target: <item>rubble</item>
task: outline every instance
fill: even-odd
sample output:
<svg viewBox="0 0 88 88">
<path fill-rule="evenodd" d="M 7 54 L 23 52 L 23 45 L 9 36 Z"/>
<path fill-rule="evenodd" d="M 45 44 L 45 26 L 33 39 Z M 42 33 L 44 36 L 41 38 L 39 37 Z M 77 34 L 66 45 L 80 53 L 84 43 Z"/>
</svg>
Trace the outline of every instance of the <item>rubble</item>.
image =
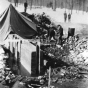
<svg viewBox="0 0 88 88">
<path fill-rule="evenodd" d="M 75 79 L 81 79 L 87 76 L 83 75 L 87 72 L 88 72 L 88 68 L 87 70 L 85 67 L 83 69 L 83 66 L 86 66 L 88 65 L 88 45 L 87 47 L 88 43 L 87 45 L 88 41 L 88 38 L 83 38 L 83 39 L 76 41 L 74 41 L 74 49 L 72 49 L 73 45 L 72 47 L 71 41 L 69 44 L 63 44 L 63 46 L 58 45 L 49 47 L 44 49 L 48 54 L 49 52 L 49 55 L 53 58 L 51 59 L 55 59 L 59 61 L 57 63 L 56 61 L 56 63 L 60 64 L 59 65 L 59 66 L 60 67 L 52 68 L 53 71 L 51 73 L 51 82 L 55 83 L 59 83 L 61 84 L 66 81 L 71 81 Z M 60 65 L 61 63 L 58 63 L 60 60 L 61 60 L 67 63 L 68 64 L 70 65 L 68 67 L 66 64 Z M 67 67 L 64 67 L 65 66 Z"/>
<path fill-rule="evenodd" d="M 85 75 L 83 74 L 78 73 L 80 72 L 80 69 L 77 67 L 71 66 L 67 68 L 61 67 L 62 68 L 56 68 L 58 69 L 54 70 L 54 72 L 51 77 L 52 78 L 51 82 L 53 83 L 57 83 L 62 84 L 64 82 L 71 81 L 75 79 L 81 79 L 87 76 L 83 76 Z M 57 70 L 59 69 L 60 71 Z"/>
<path fill-rule="evenodd" d="M 87 47 L 88 43 L 88 38 L 84 38 L 76 42 L 75 43 L 75 50 L 70 50 L 70 52 L 68 56 L 69 60 L 73 62 L 74 64 L 79 65 L 88 65 L 88 45 Z"/>
<path fill-rule="evenodd" d="M 82 39 L 76 42 L 75 43 L 75 50 L 69 49 L 67 44 L 64 44 L 63 47 L 59 45 L 55 46 L 51 46 L 43 50 L 45 50 L 48 54 L 46 55 L 48 55 L 54 59 L 58 60 L 60 64 L 60 60 L 61 60 L 71 65 L 67 66 L 66 64 L 59 66 L 61 67 L 52 68 L 51 75 L 51 83 L 57 83 L 62 84 L 64 82 L 71 81 L 75 79 L 81 79 L 88 76 L 84 75 L 85 71 L 79 65 L 83 66 L 83 65 L 87 66 L 88 64 L 88 56 L 87 52 L 88 54 L 87 45 L 88 39 Z M 38 86 L 40 87 L 44 85 L 46 86 L 46 88 L 48 88 L 47 86 L 48 80 L 48 73 L 45 77 L 45 74 L 43 78 L 43 76 L 35 78 L 25 77 L 24 77 L 20 75 L 16 75 L 12 72 L 10 68 L 6 67 L 5 62 L 6 59 L 4 58 L 8 58 L 4 55 L 4 53 L 3 51 L 0 55 L 0 81 L 3 85 L 8 86 L 8 88 L 9 88 L 9 84 L 10 85 L 14 87 L 13 85 L 19 81 L 19 84 L 22 85 L 31 86 L 28 88 L 32 87 L 31 88 L 34 86 Z M 84 72 L 82 72 L 83 70 Z"/>
</svg>

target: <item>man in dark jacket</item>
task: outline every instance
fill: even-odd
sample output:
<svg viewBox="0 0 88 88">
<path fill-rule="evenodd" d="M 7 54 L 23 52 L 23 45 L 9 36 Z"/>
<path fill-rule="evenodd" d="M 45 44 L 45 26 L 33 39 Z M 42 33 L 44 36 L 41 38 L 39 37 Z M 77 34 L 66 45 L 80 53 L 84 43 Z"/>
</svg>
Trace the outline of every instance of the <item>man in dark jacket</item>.
<svg viewBox="0 0 88 88">
<path fill-rule="evenodd" d="M 65 10 L 64 17 L 64 22 L 68 21 L 67 20 L 67 14 Z"/>
<path fill-rule="evenodd" d="M 18 0 L 14 0 L 15 6 L 18 6 Z"/>
<path fill-rule="evenodd" d="M 57 34 L 59 37 L 59 42 L 61 46 L 62 44 L 62 39 L 63 33 L 63 29 L 61 25 L 57 25 Z"/>
<path fill-rule="evenodd" d="M 24 4 L 24 12 L 26 13 L 28 5 L 27 0 L 26 1 Z"/>
<path fill-rule="evenodd" d="M 68 22 L 72 21 L 71 20 L 71 14 L 69 12 L 68 17 Z"/>
</svg>

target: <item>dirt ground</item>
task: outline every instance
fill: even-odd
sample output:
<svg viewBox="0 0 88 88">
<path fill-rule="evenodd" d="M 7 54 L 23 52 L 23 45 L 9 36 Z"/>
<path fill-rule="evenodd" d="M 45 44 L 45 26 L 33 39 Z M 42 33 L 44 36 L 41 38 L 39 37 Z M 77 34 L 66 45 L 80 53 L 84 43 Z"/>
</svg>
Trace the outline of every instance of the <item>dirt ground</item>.
<svg viewBox="0 0 88 88">
<path fill-rule="evenodd" d="M 88 88 L 88 78 L 83 78 L 85 79 L 78 79 L 68 82 L 70 81 L 66 82 L 65 82 L 61 84 L 54 84 L 56 83 L 52 84 L 56 87 L 54 88 Z M 87 74 L 87 76 L 88 76 L 88 75 Z"/>
</svg>

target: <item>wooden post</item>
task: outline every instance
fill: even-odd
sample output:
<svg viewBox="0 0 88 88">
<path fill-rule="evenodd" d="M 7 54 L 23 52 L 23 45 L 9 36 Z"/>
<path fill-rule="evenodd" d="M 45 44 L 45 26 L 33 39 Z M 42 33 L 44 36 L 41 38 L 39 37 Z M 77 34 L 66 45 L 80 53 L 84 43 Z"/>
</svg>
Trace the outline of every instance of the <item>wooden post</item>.
<svg viewBox="0 0 88 88">
<path fill-rule="evenodd" d="M 17 42 L 15 42 L 15 57 L 17 63 Z"/>
<path fill-rule="evenodd" d="M 39 61 L 39 75 L 40 73 L 40 40 L 38 43 L 39 49 L 39 53 L 38 51 L 39 55 L 39 59 L 38 57 Z"/>
<path fill-rule="evenodd" d="M 20 70 L 19 74 L 21 74 L 21 49 L 22 40 L 20 40 L 20 49 L 19 53 L 20 53 L 19 57 L 20 59 Z"/>
<path fill-rule="evenodd" d="M 10 42 L 10 63 L 11 69 L 13 66 L 12 62 L 13 60 L 13 42 Z M 11 39 L 13 39 L 13 36 L 11 34 Z"/>
<path fill-rule="evenodd" d="M 37 65 L 37 69 L 38 73 L 36 74 L 40 75 L 40 41 L 37 41 L 36 48 L 36 53 Z"/>
<path fill-rule="evenodd" d="M 51 66 L 49 66 L 49 77 L 48 84 L 48 88 L 50 88 L 51 79 L 50 75 L 51 77 Z"/>
<path fill-rule="evenodd" d="M 10 58 L 11 54 L 10 52 L 9 53 L 9 63 L 11 60 L 11 56 Z M 9 51 L 10 51 L 10 41 L 9 43 L 8 41 L 9 45 Z M 10 67 L 10 62 L 9 65 Z"/>
<path fill-rule="evenodd" d="M 19 43 L 21 43 L 17 41 L 17 74 L 19 74 Z"/>
</svg>

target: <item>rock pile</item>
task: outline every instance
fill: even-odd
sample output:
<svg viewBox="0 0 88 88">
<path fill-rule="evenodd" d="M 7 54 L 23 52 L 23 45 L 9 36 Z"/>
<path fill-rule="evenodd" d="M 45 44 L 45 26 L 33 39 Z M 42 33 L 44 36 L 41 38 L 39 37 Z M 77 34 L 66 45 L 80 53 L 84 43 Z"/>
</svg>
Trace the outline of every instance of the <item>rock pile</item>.
<svg viewBox="0 0 88 88">
<path fill-rule="evenodd" d="M 71 50 L 68 52 L 70 52 L 68 56 L 68 57 L 70 61 L 71 62 L 77 65 L 88 65 L 88 38 L 84 38 L 76 42 L 75 43 L 75 50 Z"/>
</svg>

